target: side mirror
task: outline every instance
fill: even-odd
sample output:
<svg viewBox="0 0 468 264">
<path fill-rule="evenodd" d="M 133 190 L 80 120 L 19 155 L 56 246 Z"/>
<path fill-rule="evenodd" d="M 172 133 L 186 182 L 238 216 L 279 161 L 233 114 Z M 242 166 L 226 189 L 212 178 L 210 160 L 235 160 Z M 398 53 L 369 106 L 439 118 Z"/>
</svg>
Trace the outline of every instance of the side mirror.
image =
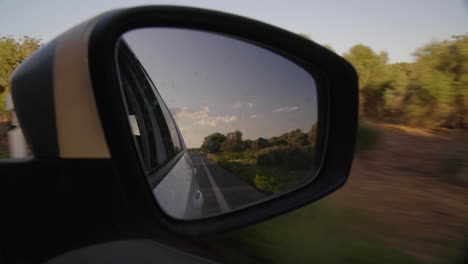
<svg viewBox="0 0 468 264">
<path fill-rule="evenodd" d="M 53 160 L 73 171 L 73 160 L 110 163 L 107 176 L 119 185 L 118 198 L 112 206 L 120 208 L 113 220 L 143 225 L 147 230 L 161 228 L 191 236 L 223 231 L 257 222 L 289 211 L 315 201 L 338 189 L 346 182 L 353 158 L 358 114 L 358 85 L 356 72 L 347 61 L 322 46 L 289 32 L 254 20 L 218 12 L 192 8 L 155 6 L 115 10 L 102 14 L 67 31 L 40 49 L 16 70 L 11 80 L 12 92 L 19 120 L 36 161 Z M 107 191 L 104 184 L 95 190 L 95 195 L 104 195 Z M 67 173 L 62 169 L 61 181 L 66 181 Z M 128 233 L 134 227 L 123 225 Z"/>
</svg>

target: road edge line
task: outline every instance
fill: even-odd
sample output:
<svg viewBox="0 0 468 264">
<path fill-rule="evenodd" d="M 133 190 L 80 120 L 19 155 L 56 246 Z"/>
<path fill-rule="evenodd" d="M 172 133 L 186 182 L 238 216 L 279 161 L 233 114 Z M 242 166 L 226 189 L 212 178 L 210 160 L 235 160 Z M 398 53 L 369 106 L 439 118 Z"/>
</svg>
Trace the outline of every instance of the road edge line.
<svg viewBox="0 0 468 264">
<path fill-rule="evenodd" d="M 204 159 L 203 155 L 200 154 L 200 158 L 203 166 L 205 170 L 208 177 L 208 179 L 212 187 L 215 197 L 222 212 L 230 211 L 231 210 L 229 206 L 216 183 L 215 182 L 211 174 L 204 161 Z"/>
</svg>

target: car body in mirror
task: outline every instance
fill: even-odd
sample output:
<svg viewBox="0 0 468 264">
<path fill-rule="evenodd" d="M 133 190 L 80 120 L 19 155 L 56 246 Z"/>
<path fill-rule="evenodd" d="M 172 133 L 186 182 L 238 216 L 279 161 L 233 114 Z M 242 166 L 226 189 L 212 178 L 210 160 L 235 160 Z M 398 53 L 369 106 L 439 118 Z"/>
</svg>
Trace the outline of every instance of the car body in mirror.
<svg viewBox="0 0 468 264">
<path fill-rule="evenodd" d="M 147 176 L 149 185 L 153 190 L 155 196 L 166 209 L 170 215 L 183 219 L 197 218 L 201 217 L 204 199 L 197 180 L 196 170 L 175 120 L 156 89 L 152 81 L 139 61 L 123 40 L 118 47 L 119 69 L 120 77 L 127 105 L 130 126 L 135 137 L 135 144 L 139 151 L 141 162 Z"/>
</svg>

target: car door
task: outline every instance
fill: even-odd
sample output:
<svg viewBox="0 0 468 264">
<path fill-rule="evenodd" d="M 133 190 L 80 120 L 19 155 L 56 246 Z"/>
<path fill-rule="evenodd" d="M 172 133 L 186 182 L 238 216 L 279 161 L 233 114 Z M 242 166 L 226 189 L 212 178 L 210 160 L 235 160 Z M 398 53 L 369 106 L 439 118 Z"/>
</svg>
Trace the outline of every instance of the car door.
<svg viewBox="0 0 468 264">
<path fill-rule="evenodd" d="M 200 190 L 195 176 L 196 170 L 192 165 L 192 161 L 176 123 L 172 115 L 143 67 L 126 43 L 122 40 L 118 49 L 118 55 L 121 62 L 119 66 L 121 73 L 123 87 L 126 97 L 129 116 L 129 122 L 151 187 L 158 202 L 170 211 L 169 214 L 185 218 L 200 217 L 203 204 L 203 195 Z"/>
</svg>

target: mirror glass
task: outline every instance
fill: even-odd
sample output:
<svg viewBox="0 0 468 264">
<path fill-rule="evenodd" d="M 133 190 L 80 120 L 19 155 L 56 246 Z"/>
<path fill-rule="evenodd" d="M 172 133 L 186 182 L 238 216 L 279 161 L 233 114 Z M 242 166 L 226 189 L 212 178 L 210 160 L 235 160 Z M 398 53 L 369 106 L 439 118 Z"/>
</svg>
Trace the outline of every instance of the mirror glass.
<svg viewBox="0 0 468 264">
<path fill-rule="evenodd" d="M 293 61 L 268 49 L 243 40 L 215 33 L 189 29 L 167 28 L 144 28 L 124 33 L 117 48 L 118 71 L 128 111 L 128 120 L 150 185 L 156 200 L 167 214 L 176 219 L 198 219 L 212 216 L 249 206 L 289 191 L 298 186 L 313 179 L 319 163 L 321 153 L 317 149 L 317 120 L 318 116 L 316 84 L 313 76 Z"/>
</svg>

